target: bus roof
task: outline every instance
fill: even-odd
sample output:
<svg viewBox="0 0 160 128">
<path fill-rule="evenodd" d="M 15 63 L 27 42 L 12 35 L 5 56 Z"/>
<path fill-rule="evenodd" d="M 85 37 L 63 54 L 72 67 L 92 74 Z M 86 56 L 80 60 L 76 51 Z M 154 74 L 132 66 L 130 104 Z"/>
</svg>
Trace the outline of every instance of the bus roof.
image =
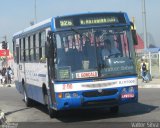
<svg viewBox="0 0 160 128">
<path fill-rule="evenodd" d="M 42 30 L 41 29 L 49 27 L 51 24 L 51 19 L 53 18 L 48 18 L 50 19 L 47 19 L 32 26 L 25 28 L 25 29 L 18 32 L 13 35 L 13 38 L 16 38 L 18 36 L 25 35 L 23 34 L 31 33 L 38 30 Z"/>
<path fill-rule="evenodd" d="M 85 18 L 89 17 L 89 21 L 90 19 L 92 23 L 92 19 L 97 18 L 99 20 L 103 20 L 103 18 L 108 17 L 115 17 L 115 23 L 124 24 L 130 24 L 129 17 L 128 19 L 127 13 L 123 12 L 94 12 L 90 13 L 91 12 L 87 13 L 75 14 L 70 15 L 66 15 L 62 16 L 52 17 L 48 19 L 38 23 L 25 29 L 18 32 L 13 35 L 13 38 L 18 38 L 16 37 L 22 36 L 26 34 L 35 32 L 36 31 L 40 31 L 42 29 L 49 27 L 51 27 L 52 31 L 63 29 L 66 29 L 70 27 L 83 27 L 87 25 L 92 25 L 94 26 L 96 24 L 80 24 L 80 23 L 81 18 L 85 19 Z M 104 19 L 110 21 L 109 23 L 114 19 Z M 120 21 L 121 22 L 116 22 L 116 18 Z M 62 27 L 60 23 L 60 22 L 64 23 Z M 85 23 L 88 20 L 84 20 Z M 65 22 L 68 22 L 68 24 L 65 24 Z M 79 23 L 77 23 L 78 21 Z M 97 25 L 99 25 L 98 23 Z"/>
<path fill-rule="evenodd" d="M 122 11 L 118 12 L 93 12 L 81 13 L 77 14 L 79 13 L 75 14 L 71 14 L 60 16 L 55 17 L 55 18 L 60 17 L 62 18 L 63 17 L 78 16 L 92 14 L 122 14 L 127 15 L 127 13 L 125 12 L 120 12 Z"/>
<path fill-rule="evenodd" d="M 98 12 L 94 13 L 89 13 L 77 14 L 62 16 L 56 17 L 52 19 L 51 25 L 52 31 L 66 30 L 69 29 L 76 27 L 74 28 L 94 27 L 99 26 L 114 25 L 118 26 L 125 25 L 130 25 L 130 22 L 127 13 L 123 12 Z"/>
</svg>

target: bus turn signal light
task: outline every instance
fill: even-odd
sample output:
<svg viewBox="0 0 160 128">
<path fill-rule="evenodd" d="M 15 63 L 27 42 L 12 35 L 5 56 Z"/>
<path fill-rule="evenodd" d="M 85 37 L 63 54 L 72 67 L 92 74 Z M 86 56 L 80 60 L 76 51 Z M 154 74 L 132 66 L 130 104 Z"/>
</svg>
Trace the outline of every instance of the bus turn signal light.
<svg viewBox="0 0 160 128">
<path fill-rule="evenodd" d="M 58 97 L 61 98 L 63 97 L 62 93 L 58 93 Z"/>
</svg>

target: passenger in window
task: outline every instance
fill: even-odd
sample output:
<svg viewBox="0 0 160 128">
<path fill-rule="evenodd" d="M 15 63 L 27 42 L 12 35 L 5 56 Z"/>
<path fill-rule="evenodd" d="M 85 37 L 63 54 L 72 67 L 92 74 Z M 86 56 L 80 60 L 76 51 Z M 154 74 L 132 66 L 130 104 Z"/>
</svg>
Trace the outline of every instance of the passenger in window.
<svg viewBox="0 0 160 128">
<path fill-rule="evenodd" d="M 91 46 L 91 42 L 87 39 L 85 43 L 85 44 L 82 49 L 83 57 L 83 61 L 89 61 L 89 68 L 95 68 L 96 67 L 96 63 L 97 61 L 96 60 L 97 56 L 96 58 L 95 46 Z"/>
<path fill-rule="evenodd" d="M 69 45 L 68 40 L 65 40 L 64 45 L 65 52 L 69 52 L 68 51 L 69 47 L 68 49 Z"/>
<path fill-rule="evenodd" d="M 98 64 L 100 66 L 103 64 L 102 59 L 102 43 L 101 38 L 100 38 L 102 33 L 100 32 L 96 32 L 95 35 L 95 40 L 96 52 L 97 56 L 96 54 L 97 58 Z"/>
<path fill-rule="evenodd" d="M 111 56 L 116 57 L 118 57 L 116 56 L 120 54 L 120 52 L 117 48 L 112 45 L 110 40 L 109 39 L 105 39 L 107 40 L 104 40 L 104 48 L 102 50 L 102 56 L 103 60 L 104 60 L 111 57 Z"/>
<path fill-rule="evenodd" d="M 87 41 L 86 40 L 85 44 L 82 49 L 83 51 L 83 56 L 84 60 L 88 60 L 89 58 L 89 54 L 91 47 L 90 43 Z"/>
</svg>

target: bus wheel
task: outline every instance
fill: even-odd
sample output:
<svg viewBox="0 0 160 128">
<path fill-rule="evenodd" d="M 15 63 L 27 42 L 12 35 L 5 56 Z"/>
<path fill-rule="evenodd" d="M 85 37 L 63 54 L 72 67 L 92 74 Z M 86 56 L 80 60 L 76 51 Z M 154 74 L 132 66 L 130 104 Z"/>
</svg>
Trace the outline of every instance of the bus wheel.
<svg viewBox="0 0 160 128">
<path fill-rule="evenodd" d="M 119 106 L 114 106 L 110 108 L 110 112 L 114 114 L 117 114 L 119 111 Z"/>
<path fill-rule="evenodd" d="M 28 98 L 28 97 L 25 90 L 23 92 L 24 97 L 24 101 L 27 107 L 30 107 L 32 104 L 32 102 L 30 98 Z"/>
<path fill-rule="evenodd" d="M 56 111 L 49 107 L 48 108 L 48 113 L 50 117 L 51 118 L 57 117 L 56 116 Z"/>
<path fill-rule="evenodd" d="M 48 111 L 48 115 L 49 113 L 50 118 L 53 118 L 57 116 L 57 111 L 51 108 L 50 105 L 50 101 L 48 96 L 47 95 L 48 102 L 47 100 L 48 104 L 47 102 L 48 106 L 47 104 Z"/>
</svg>

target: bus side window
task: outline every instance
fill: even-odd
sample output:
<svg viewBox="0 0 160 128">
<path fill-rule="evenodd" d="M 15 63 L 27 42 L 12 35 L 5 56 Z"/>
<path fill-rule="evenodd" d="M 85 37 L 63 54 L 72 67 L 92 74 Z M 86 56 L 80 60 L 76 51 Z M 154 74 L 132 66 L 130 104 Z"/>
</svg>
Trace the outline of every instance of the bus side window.
<svg viewBox="0 0 160 128">
<path fill-rule="evenodd" d="M 36 61 L 36 35 L 34 33 L 33 38 L 33 60 Z"/>
<path fill-rule="evenodd" d="M 20 52 L 20 62 L 22 62 L 23 58 L 22 60 L 23 56 L 23 44 L 22 39 L 19 40 Z"/>
<path fill-rule="evenodd" d="M 39 59 L 41 62 L 42 52 L 42 46 L 41 48 L 42 40 L 41 35 L 42 35 L 40 31 L 39 36 Z"/>
<path fill-rule="evenodd" d="M 36 58 L 36 62 L 39 62 L 39 33 L 37 33 L 36 36 L 36 54 L 35 52 L 36 56 L 35 54 Z"/>
<path fill-rule="evenodd" d="M 29 60 L 29 55 L 28 42 L 28 37 L 26 37 L 25 40 L 25 51 L 26 55 L 25 53 L 26 57 L 26 62 L 30 61 Z"/>
<path fill-rule="evenodd" d="M 46 59 L 45 56 L 45 46 L 46 36 L 46 32 L 44 31 L 42 32 L 40 32 L 39 35 L 39 58 L 40 62 L 43 62 L 44 63 Z"/>
<path fill-rule="evenodd" d="M 30 53 L 31 61 L 35 60 L 33 58 L 33 51 L 34 53 L 33 48 L 33 36 L 31 34 L 30 39 Z"/>
<path fill-rule="evenodd" d="M 29 63 L 31 60 L 31 46 L 30 39 L 30 35 L 28 38 L 28 55 Z"/>
<path fill-rule="evenodd" d="M 23 38 L 23 49 L 22 47 L 23 53 L 23 60 L 25 63 L 26 59 L 26 55 L 25 44 L 25 38 Z"/>
<path fill-rule="evenodd" d="M 18 65 L 19 63 L 19 47 L 16 47 L 16 61 Z"/>
</svg>

